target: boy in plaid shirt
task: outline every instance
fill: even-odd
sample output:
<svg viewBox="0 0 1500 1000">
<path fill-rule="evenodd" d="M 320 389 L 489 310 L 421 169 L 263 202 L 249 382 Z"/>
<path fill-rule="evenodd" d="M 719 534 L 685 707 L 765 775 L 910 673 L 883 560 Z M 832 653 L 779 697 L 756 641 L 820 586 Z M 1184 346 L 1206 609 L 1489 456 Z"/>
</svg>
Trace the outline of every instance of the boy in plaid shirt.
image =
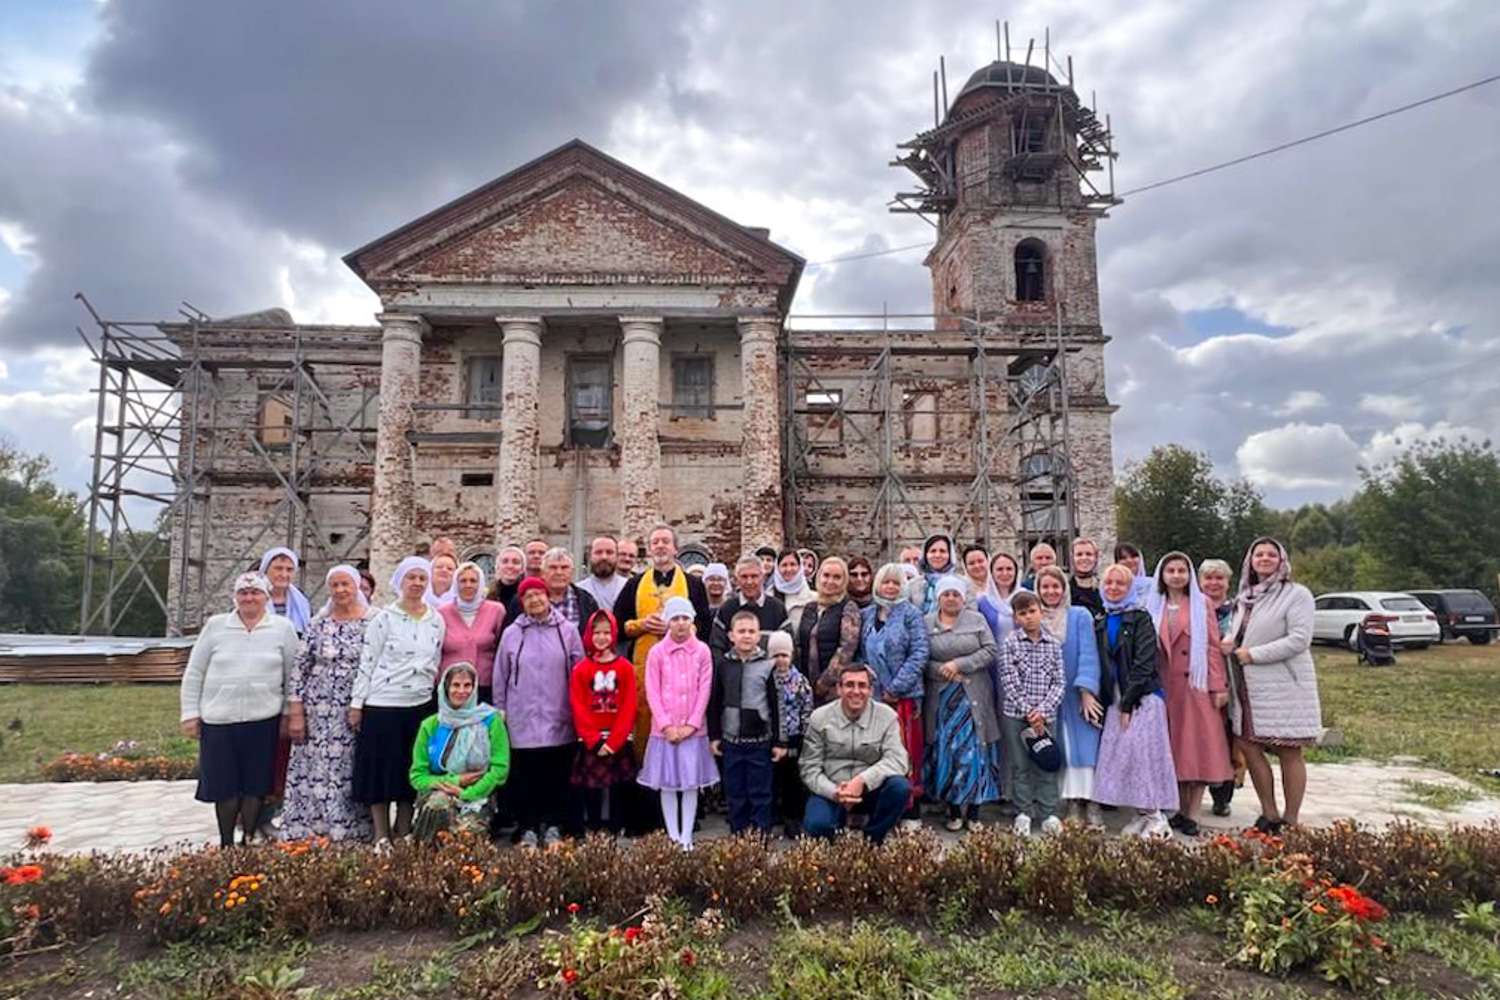
<svg viewBox="0 0 1500 1000">
<path fill-rule="evenodd" d="M 1056 774 L 1042 769 L 1033 762 L 1026 740 L 1028 735 L 1041 736 L 1055 718 L 1064 693 L 1064 668 L 1061 644 L 1043 627 L 1040 600 L 1031 592 L 1022 590 L 1012 595 L 1011 606 L 1016 627 L 1000 645 L 998 669 L 1002 695 L 1002 731 L 1009 774 L 1010 796 L 1018 809 L 1014 829 L 1019 836 L 1030 836 L 1033 821 L 1039 822 L 1043 833 L 1054 834 L 1062 828 L 1057 812 L 1059 794 Z"/>
</svg>

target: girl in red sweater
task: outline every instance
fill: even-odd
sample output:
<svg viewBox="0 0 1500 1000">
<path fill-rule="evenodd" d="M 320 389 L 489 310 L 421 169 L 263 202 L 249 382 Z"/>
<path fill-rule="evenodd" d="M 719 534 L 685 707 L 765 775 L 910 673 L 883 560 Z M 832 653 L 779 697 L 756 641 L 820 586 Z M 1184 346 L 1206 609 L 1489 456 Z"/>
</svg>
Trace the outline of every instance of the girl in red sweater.
<svg viewBox="0 0 1500 1000">
<path fill-rule="evenodd" d="M 638 768 L 631 739 L 637 709 L 635 672 L 631 663 L 615 654 L 618 637 L 617 623 L 609 611 L 600 609 L 588 618 L 582 636 L 587 656 L 573 667 L 570 685 L 570 698 L 574 723 L 581 745 L 572 773 L 572 783 L 584 790 L 589 829 L 608 829 L 617 834 L 623 827 L 625 796 L 614 793 L 617 786 L 631 792 Z"/>
</svg>

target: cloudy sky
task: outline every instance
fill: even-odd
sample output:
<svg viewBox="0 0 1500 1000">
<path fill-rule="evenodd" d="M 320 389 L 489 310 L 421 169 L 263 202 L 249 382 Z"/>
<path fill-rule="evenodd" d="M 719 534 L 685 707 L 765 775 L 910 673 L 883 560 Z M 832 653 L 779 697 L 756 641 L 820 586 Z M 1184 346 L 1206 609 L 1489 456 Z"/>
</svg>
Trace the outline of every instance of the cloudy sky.
<svg viewBox="0 0 1500 1000">
<path fill-rule="evenodd" d="M 895 144 L 931 122 L 930 70 L 946 55 L 951 91 L 994 55 L 994 13 L 970 3 L 717 3 L 653 0 L 591 5 L 337 0 L 215 4 L 138 0 L 8 0 L 0 14 L 0 435 L 52 457 L 71 486 L 88 481 L 93 371 L 74 330 L 86 317 L 72 295 L 81 289 L 112 318 L 172 317 L 181 299 L 218 315 L 281 304 L 302 321 L 370 322 L 375 300 L 338 260 L 346 251 L 576 135 L 745 224 L 770 226 L 773 238 L 814 262 L 930 239 L 927 224 L 884 208 L 908 176 L 887 166 Z M 1101 282 L 1119 466 L 1171 440 L 1209 453 L 1223 474 L 1249 476 L 1277 505 L 1342 496 L 1357 482 L 1357 470 L 1425 437 L 1500 437 L 1500 198 L 1500 83 L 1264 160 L 1130 198 L 1100 225 Z M 1055 51 L 1072 54 L 1080 88 L 1112 115 L 1120 152 L 1116 184 L 1124 191 L 1500 73 L 1500 5 L 1488 1 L 1352 2 L 1027 4 L 1011 15 L 1013 41 L 1051 30 Z M 797 311 L 929 311 L 921 249 L 808 269 Z"/>
</svg>

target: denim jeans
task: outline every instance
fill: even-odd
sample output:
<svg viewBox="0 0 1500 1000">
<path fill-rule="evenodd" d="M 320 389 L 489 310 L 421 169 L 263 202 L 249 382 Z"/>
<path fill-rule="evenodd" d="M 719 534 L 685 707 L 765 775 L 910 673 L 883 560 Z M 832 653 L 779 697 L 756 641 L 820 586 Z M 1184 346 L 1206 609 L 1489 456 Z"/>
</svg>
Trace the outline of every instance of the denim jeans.
<svg viewBox="0 0 1500 1000">
<path fill-rule="evenodd" d="M 771 829 L 772 771 L 771 748 L 768 743 L 750 744 L 737 744 L 727 741 L 722 741 L 720 764 L 730 832 L 736 834 L 750 828 L 765 833 Z"/>
<path fill-rule="evenodd" d="M 870 818 L 864 830 L 866 837 L 876 843 L 881 842 L 902 817 L 905 811 L 911 784 L 905 776 L 888 777 L 877 789 L 867 790 L 854 811 L 868 814 Z M 849 810 L 835 801 L 815 795 L 809 795 L 803 827 L 805 834 L 816 837 L 831 837 L 846 824 Z"/>
</svg>

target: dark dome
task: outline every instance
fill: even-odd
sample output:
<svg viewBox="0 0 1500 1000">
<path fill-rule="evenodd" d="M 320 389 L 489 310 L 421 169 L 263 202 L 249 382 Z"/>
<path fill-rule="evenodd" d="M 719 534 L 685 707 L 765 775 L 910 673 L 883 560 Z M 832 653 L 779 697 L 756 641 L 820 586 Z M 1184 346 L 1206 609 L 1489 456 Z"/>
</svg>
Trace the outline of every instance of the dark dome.
<svg viewBox="0 0 1500 1000">
<path fill-rule="evenodd" d="M 973 73 L 953 101 L 955 105 L 969 93 L 990 87 L 1018 89 L 1023 86 L 1062 86 L 1050 73 L 1040 66 L 1031 66 L 999 60 Z"/>
</svg>

